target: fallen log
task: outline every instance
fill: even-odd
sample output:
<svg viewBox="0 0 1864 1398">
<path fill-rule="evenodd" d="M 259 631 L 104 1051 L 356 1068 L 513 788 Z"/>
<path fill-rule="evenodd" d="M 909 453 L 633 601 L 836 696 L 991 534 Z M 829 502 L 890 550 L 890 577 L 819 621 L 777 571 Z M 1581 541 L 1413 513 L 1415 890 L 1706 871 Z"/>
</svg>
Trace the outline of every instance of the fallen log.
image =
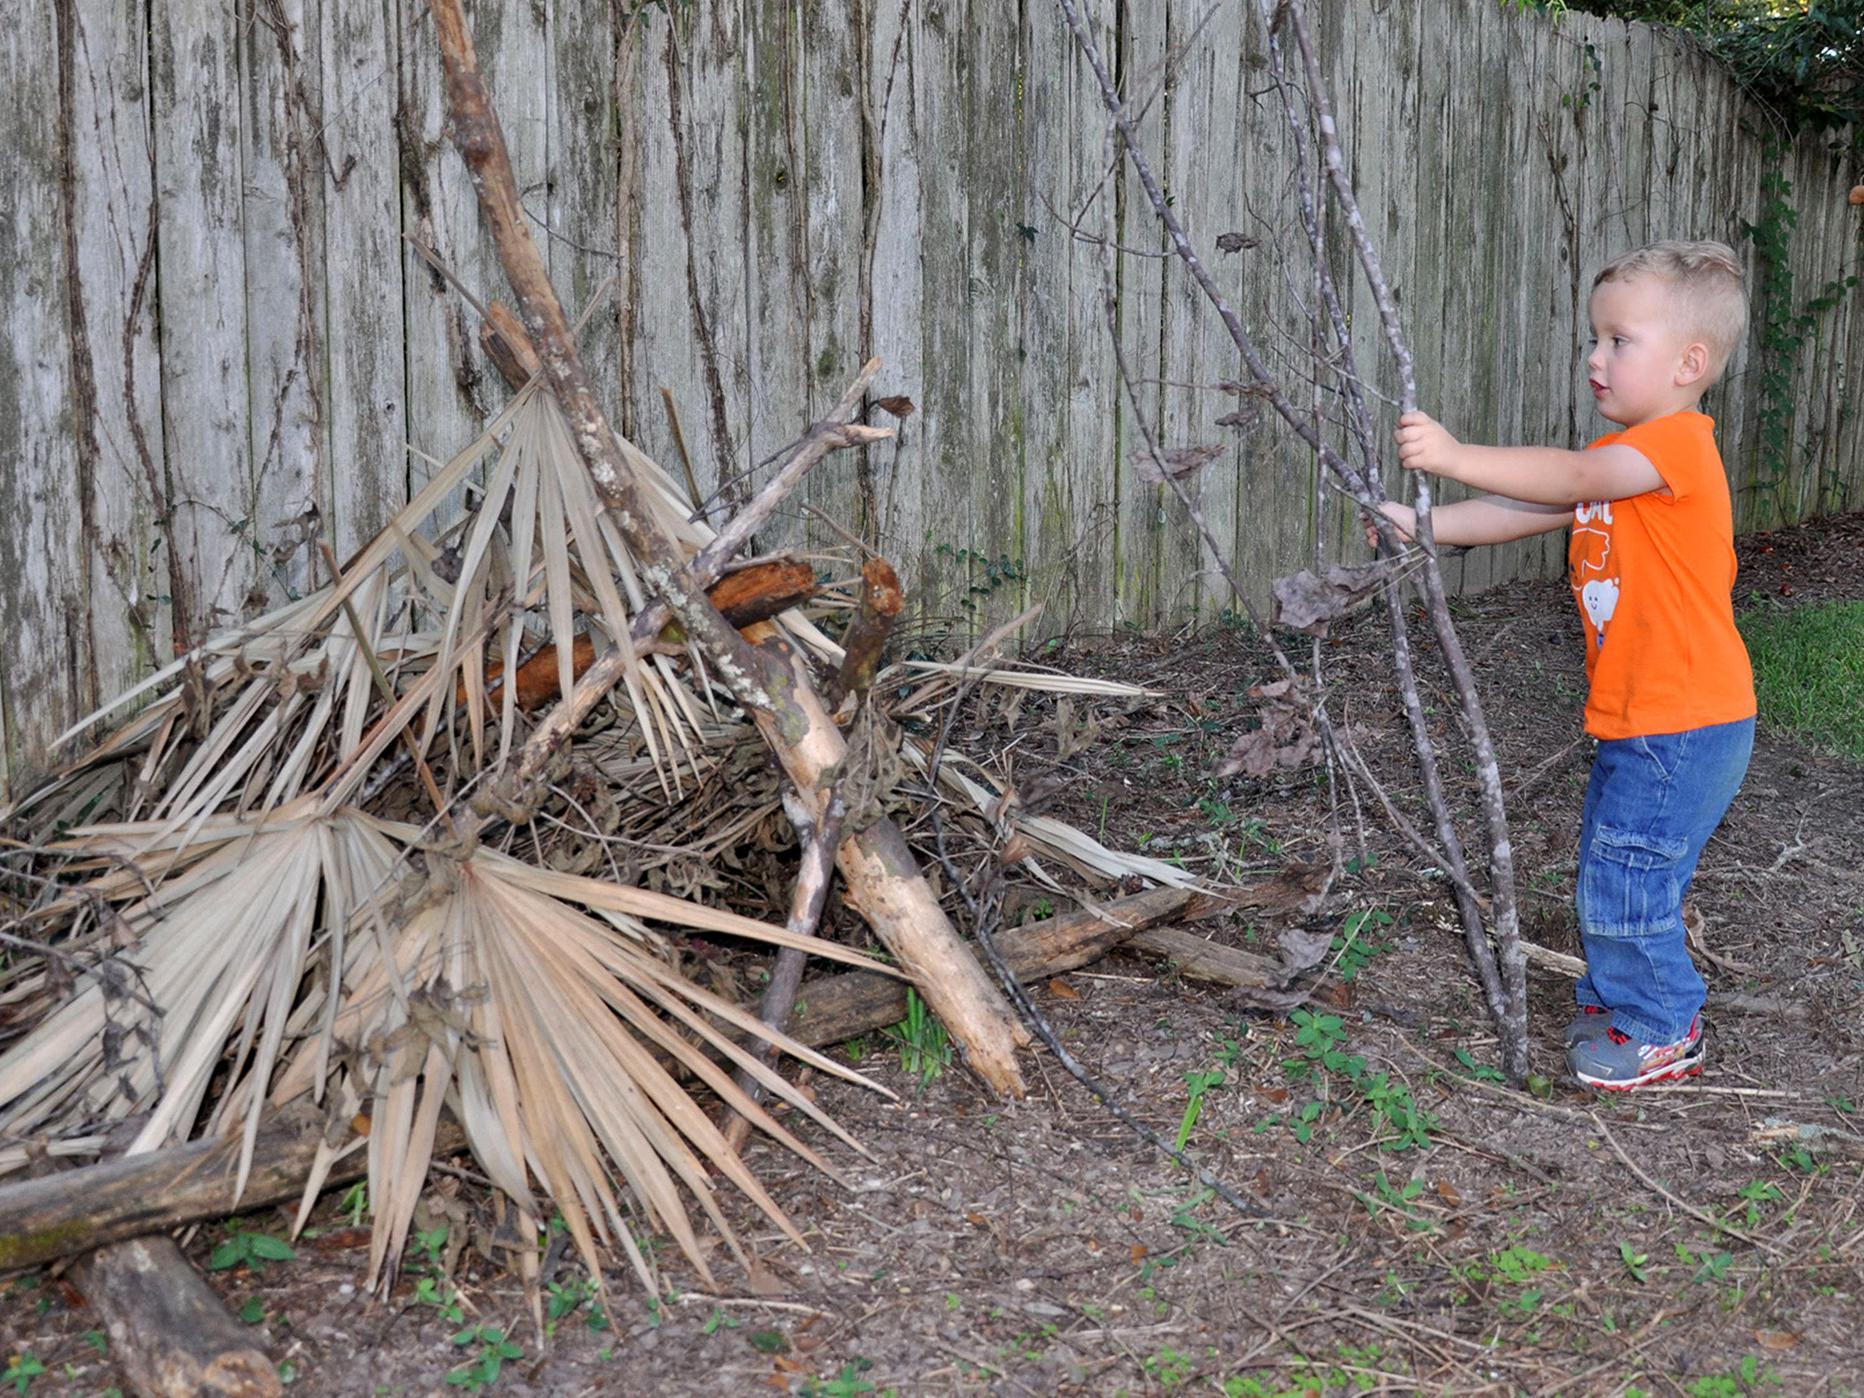
<svg viewBox="0 0 1864 1398">
<path fill-rule="evenodd" d="M 303 1103 L 282 1109 L 260 1129 L 246 1190 L 236 1197 L 239 1140 L 197 1141 L 137 1155 L 112 1157 L 87 1166 L 0 1186 L 0 1273 L 25 1269 L 121 1241 L 298 1198 L 324 1135 L 324 1115 Z M 998 934 L 1011 965 L 1025 978 L 1041 978 L 1087 964 L 1143 927 L 1168 918 L 1197 914 L 1201 896 L 1181 889 L 1158 889 Z M 905 1013 L 905 988 L 896 978 L 858 971 L 816 979 L 801 986 L 791 1036 L 818 1048 L 898 1021 Z M 366 1174 L 366 1152 L 358 1148 L 336 1160 L 326 1185 L 342 1186 Z M 434 1153 L 443 1156 L 465 1148 L 464 1136 L 449 1116 L 442 1116 Z"/>
<path fill-rule="evenodd" d="M 1100 906 L 998 931 L 995 940 L 1009 967 L 1024 981 L 1044 979 L 1087 965 L 1156 923 L 1194 913 L 1201 895 L 1182 889 L 1154 889 Z M 799 990 L 789 1033 L 812 1048 L 835 1043 L 897 1023 L 907 1012 L 906 986 L 897 979 L 869 972 L 848 972 L 805 982 Z"/>
<path fill-rule="evenodd" d="M 301 1107 L 287 1107 L 267 1122 L 258 1134 L 249 1184 L 243 1196 L 236 1196 L 240 1140 L 202 1140 L 141 1154 L 109 1157 L 91 1165 L 27 1179 L 0 1188 L 0 1272 L 8 1272 L 91 1251 L 107 1245 L 290 1198 L 302 1189 L 323 1134 L 323 1114 Z M 330 1184 L 346 1183 L 366 1173 L 364 1153 L 358 1150 L 340 1160 L 330 1175 Z"/>
<path fill-rule="evenodd" d="M 1286 978 L 1286 969 L 1279 959 L 1261 955 L 1213 941 L 1181 928 L 1157 927 L 1138 932 L 1131 940 L 1133 949 L 1148 951 L 1165 958 L 1181 977 L 1234 987 L 1257 988 L 1280 987 Z"/>
<path fill-rule="evenodd" d="M 281 1398 L 284 1388 L 271 1358 L 253 1342 L 255 1332 L 235 1319 L 169 1237 L 138 1237 L 101 1248 L 78 1261 L 69 1275 L 100 1317 L 109 1340 L 108 1356 L 134 1393 L 150 1398 Z"/>
</svg>

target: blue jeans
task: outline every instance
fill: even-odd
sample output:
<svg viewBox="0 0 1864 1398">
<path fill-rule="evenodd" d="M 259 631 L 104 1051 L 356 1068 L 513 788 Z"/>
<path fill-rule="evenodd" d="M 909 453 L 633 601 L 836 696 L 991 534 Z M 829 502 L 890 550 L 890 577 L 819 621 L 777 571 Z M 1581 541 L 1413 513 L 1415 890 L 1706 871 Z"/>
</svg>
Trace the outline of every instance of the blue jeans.
<svg viewBox="0 0 1864 1398">
<path fill-rule="evenodd" d="M 1608 1008 L 1614 1028 L 1640 1042 L 1665 1045 L 1685 1038 L 1703 1005 L 1707 988 L 1689 957 L 1681 908 L 1701 852 L 1732 801 L 1746 773 L 1754 739 L 1754 719 L 1664 735 L 1599 741 L 1585 800 L 1580 843 L 1576 906 L 1588 969 L 1575 991 L 1580 1005 Z"/>
</svg>

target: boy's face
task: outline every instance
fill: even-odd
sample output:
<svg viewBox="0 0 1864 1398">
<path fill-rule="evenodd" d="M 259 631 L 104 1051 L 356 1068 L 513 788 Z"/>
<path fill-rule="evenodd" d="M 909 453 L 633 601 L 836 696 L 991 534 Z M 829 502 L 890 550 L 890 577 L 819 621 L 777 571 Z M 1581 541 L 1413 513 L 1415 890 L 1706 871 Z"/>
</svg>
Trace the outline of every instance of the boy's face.
<svg viewBox="0 0 1864 1398">
<path fill-rule="evenodd" d="M 1660 279 L 1647 276 L 1603 283 L 1591 293 L 1590 314 L 1594 342 L 1587 362 L 1590 385 L 1602 416 L 1622 426 L 1634 426 L 1697 405 L 1707 350 L 1676 327 L 1673 291 Z"/>
</svg>

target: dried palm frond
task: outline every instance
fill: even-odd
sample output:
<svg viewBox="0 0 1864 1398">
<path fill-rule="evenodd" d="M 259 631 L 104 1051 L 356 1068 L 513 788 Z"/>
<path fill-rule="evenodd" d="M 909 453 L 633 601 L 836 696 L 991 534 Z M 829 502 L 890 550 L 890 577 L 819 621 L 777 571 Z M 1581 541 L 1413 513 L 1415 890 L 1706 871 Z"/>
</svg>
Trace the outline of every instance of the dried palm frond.
<svg viewBox="0 0 1864 1398">
<path fill-rule="evenodd" d="M 135 937 L 134 947 L 97 964 L 72 997 L 0 1060 L 0 1131 L 23 1136 L 64 1121 L 117 1120 L 148 1113 L 129 1151 L 146 1151 L 192 1133 L 230 1040 L 234 1067 L 267 1080 L 279 1058 L 288 1021 L 304 1002 L 306 972 L 315 949 L 327 958 L 323 984 L 341 984 L 356 946 L 343 935 L 361 905 L 390 884 L 401 853 L 376 823 L 351 810 L 320 816 L 310 800 L 303 799 L 256 821 L 220 818 L 184 833 L 168 822 L 77 833 L 66 847 L 97 852 L 134 849 L 170 875 L 153 894 L 135 897 L 120 916 Z M 85 891 L 104 898 L 139 894 L 142 882 L 125 863 L 114 867 Z M 243 1189 L 259 1121 L 259 1101 L 245 1110 L 238 1188 Z"/>
<path fill-rule="evenodd" d="M 791 1238 L 801 1238 L 674 1074 L 685 1072 L 802 1158 L 833 1175 L 833 1169 L 733 1084 L 730 1069 L 743 1067 L 768 1090 L 853 1147 L 853 1139 L 732 1036 L 762 1036 L 817 1069 L 860 1083 L 859 1075 L 763 1026 L 745 1011 L 694 986 L 655 955 L 645 917 L 772 942 L 872 969 L 884 968 L 845 948 L 658 894 L 536 869 L 483 847 L 436 868 L 425 900 L 380 949 L 365 950 L 333 1032 L 349 1049 L 336 1094 L 345 1111 L 359 1103 L 368 1114 L 374 1227 L 370 1283 L 392 1279 L 426 1172 L 440 1105 L 451 1100 L 475 1154 L 495 1184 L 534 1218 L 533 1178 L 553 1199 L 594 1275 L 600 1276 L 597 1242 L 624 1248 L 645 1285 L 653 1285 L 609 1177 L 612 1164 L 654 1227 L 667 1230 L 702 1277 L 711 1279 L 680 1192 L 693 1196 L 734 1253 L 739 1246 L 718 1205 L 708 1170 L 733 1183 Z M 271 1097 L 276 1106 L 312 1090 L 316 1067 L 308 1047 L 280 1075 Z"/>
</svg>

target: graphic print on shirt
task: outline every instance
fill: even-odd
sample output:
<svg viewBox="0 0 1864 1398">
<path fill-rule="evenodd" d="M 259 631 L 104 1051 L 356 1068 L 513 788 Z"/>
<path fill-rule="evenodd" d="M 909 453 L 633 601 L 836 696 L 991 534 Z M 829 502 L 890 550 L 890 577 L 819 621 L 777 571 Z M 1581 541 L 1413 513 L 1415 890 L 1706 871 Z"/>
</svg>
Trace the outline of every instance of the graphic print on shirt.
<svg viewBox="0 0 1864 1398">
<path fill-rule="evenodd" d="M 1570 559 L 1569 580 L 1578 602 L 1599 647 L 1604 645 L 1608 626 L 1615 613 L 1621 590 L 1619 570 L 1612 546 L 1613 514 L 1612 501 L 1581 502 L 1575 506 Z"/>
</svg>

